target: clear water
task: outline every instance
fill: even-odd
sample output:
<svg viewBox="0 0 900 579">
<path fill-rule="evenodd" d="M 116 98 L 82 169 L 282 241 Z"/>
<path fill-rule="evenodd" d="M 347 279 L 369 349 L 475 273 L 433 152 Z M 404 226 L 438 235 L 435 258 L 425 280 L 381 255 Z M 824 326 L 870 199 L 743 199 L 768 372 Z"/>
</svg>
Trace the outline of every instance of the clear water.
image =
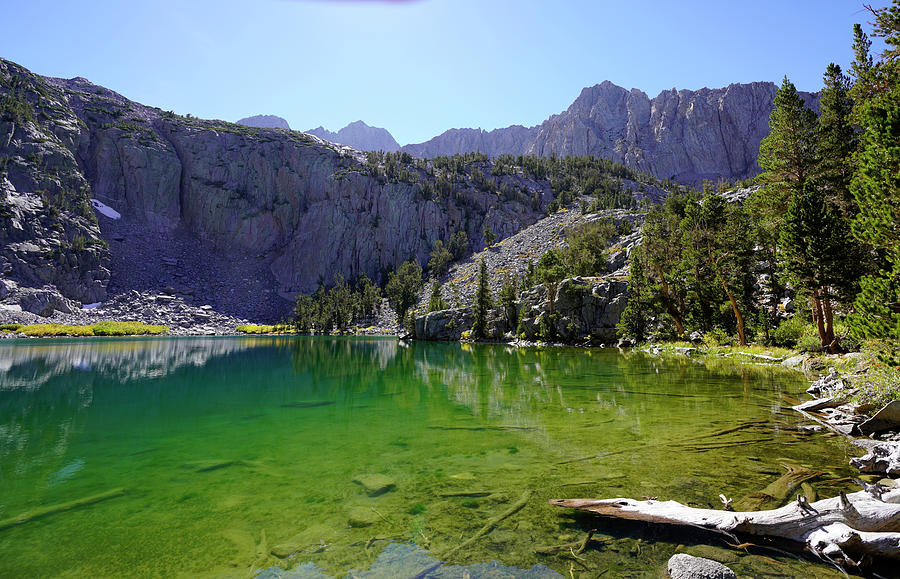
<svg viewBox="0 0 900 579">
<path fill-rule="evenodd" d="M 446 564 L 432 571 L 443 576 L 509 576 L 519 569 L 540 577 L 552 573 L 658 577 L 670 554 L 708 542 L 721 546 L 712 552 L 741 574 L 799 577 L 837 575 L 831 570 L 771 550 L 727 551 L 720 539 L 601 520 L 548 505 L 549 498 L 647 496 L 717 505 L 719 492 L 736 499 L 761 490 L 785 473 L 782 464 L 803 465 L 827 472 L 813 482 L 821 496 L 836 494 L 842 483 L 828 481 L 848 476 L 846 444 L 826 434 L 800 435 L 795 428 L 800 419 L 789 409 L 806 385 L 800 376 L 774 368 L 721 361 L 704 364 L 685 358 L 659 359 L 640 352 L 423 343 L 401 345 L 393 339 L 245 338 L 5 340 L 0 345 L 0 521 L 28 513 L 42 515 L 0 529 L 0 576 L 137 576 L 246 577 L 295 567 L 297 576 L 347 575 L 413 576 L 422 560 Z M 587 529 L 597 529 L 598 542 L 577 557 L 565 550 L 546 556 L 538 548 L 582 540 Z M 465 548 L 450 552 L 530 492 L 526 505 Z M 374 497 L 353 480 L 364 474 L 386 474 L 395 487 Z M 91 504 L 71 503 L 107 492 Z"/>
</svg>

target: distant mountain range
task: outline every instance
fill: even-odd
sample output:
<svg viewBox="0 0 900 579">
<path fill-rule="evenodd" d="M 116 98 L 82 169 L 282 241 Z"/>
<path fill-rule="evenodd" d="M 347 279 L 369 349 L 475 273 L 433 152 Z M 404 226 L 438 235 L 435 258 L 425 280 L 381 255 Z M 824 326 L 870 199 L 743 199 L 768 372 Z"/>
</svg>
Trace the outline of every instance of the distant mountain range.
<svg viewBox="0 0 900 579">
<path fill-rule="evenodd" d="M 355 121 L 336 132 L 329 131 L 321 126 L 304 132 L 331 142 L 349 146 L 359 150 L 368 151 L 378 151 L 393 152 L 399 150 L 400 146 L 390 133 L 385 128 L 373 127 L 368 125 L 362 121 Z"/>
<path fill-rule="evenodd" d="M 660 177 L 696 185 L 704 179 L 738 180 L 756 175 L 760 171 L 756 162 L 760 140 L 769 132 L 768 122 L 777 86 L 770 82 L 732 84 L 723 88 L 691 90 L 667 90 L 652 99 L 638 89 L 628 90 L 606 81 L 585 89 L 566 111 L 552 116 L 538 126 L 528 127 L 517 125 L 490 131 L 469 128 L 451 129 L 423 143 L 399 146 L 386 129 L 371 127 L 359 120 L 334 133 L 320 127 L 308 132 L 329 141 L 345 144 L 361 150 L 401 150 L 422 158 L 478 151 L 490 156 L 532 154 L 542 156 L 593 155 L 617 161 Z M 818 111 L 818 93 L 801 93 L 808 106 Z"/>
</svg>

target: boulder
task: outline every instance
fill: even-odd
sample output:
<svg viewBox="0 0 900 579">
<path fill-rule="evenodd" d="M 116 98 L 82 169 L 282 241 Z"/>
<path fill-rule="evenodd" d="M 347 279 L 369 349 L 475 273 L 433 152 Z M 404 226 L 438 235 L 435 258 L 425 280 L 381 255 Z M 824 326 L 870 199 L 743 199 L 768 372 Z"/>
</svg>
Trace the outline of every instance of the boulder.
<svg viewBox="0 0 900 579">
<path fill-rule="evenodd" d="M 58 311 L 69 314 L 80 308 L 76 303 L 64 297 L 56 290 L 48 286 L 40 289 L 30 288 L 20 288 L 18 302 L 23 311 L 27 311 L 44 317 L 48 317 L 52 315 L 54 311 Z"/>
<path fill-rule="evenodd" d="M 594 277 L 575 277 L 562 280 L 557 286 L 554 301 L 547 300 L 547 289 L 541 284 L 523 294 L 521 299 L 524 315 L 521 322 L 521 329 L 527 339 L 555 340 L 569 342 L 591 341 L 607 344 L 617 343 L 616 327 L 627 304 L 627 281 Z"/>
<path fill-rule="evenodd" d="M 474 320 L 471 308 L 457 308 L 432 312 L 416 318 L 415 331 L 415 339 L 437 341 L 455 341 L 460 339 L 463 331 L 470 330 Z"/>
<path fill-rule="evenodd" d="M 672 556 L 669 560 L 667 566 L 668 576 L 674 579 L 736 579 L 736 574 L 730 569 L 724 565 L 712 560 L 694 556 L 683 553 L 679 553 Z"/>
<path fill-rule="evenodd" d="M 368 495 L 373 497 L 383 494 L 396 488 L 396 484 L 393 478 L 382 474 L 361 474 L 353 479 L 353 482 L 363 487 Z"/>
<path fill-rule="evenodd" d="M 862 434 L 867 435 L 900 428 L 900 401 L 895 400 L 888 403 L 869 419 L 859 425 L 859 429 Z"/>
</svg>

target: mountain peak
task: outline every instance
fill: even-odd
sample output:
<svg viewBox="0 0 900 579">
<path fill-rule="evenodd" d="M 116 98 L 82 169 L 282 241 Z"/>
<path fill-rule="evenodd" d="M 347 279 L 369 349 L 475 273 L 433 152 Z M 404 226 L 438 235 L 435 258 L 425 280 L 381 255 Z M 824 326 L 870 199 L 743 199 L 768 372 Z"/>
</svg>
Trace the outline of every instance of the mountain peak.
<svg viewBox="0 0 900 579">
<path fill-rule="evenodd" d="M 353 121 L 337 132 L 330 131 L 321 126 L 307 131 L 307 133 L 332 142 L 352 147 L 359 150 L 366 151 L 381 150 L 387 152 L 393 152 L 399 150 L 400 146 L 389 132 L 383 128 L 370 126 L 361 120 Z"/>
<path fill-rule="evenodd" d="M 281 117 L 273 115 L 257 115 L 240 119 L 235 123 L 247 126 L 262 128 L 270 128 L 291 129 L 287 121 Z"/>
</svg>

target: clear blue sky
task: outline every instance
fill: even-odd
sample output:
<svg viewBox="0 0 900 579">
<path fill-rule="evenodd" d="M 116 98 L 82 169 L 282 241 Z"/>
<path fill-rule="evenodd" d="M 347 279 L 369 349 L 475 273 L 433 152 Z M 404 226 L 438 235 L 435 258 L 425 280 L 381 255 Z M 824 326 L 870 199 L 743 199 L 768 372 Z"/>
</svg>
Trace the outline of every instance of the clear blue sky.
<svg viewBox="0 0 900 579">
<path fill-rule="evenodd" d="M 453 127 L 497 128 L 514 124 L 533 125 L 568 107 L 584 87 L 608 80 L 627 88 L 640 88 L 652 97 L 669 87 L 693 89 L 761 80 L 779 82 L 786 73 L 800 90 L 819 90 L 825 66 L 832 61 L 848 68 L 853 23 L 870 21 L 859 0 L 763 0 L 732 2 L 725 0 L 345 0 L 0 0 L 0 55 L 43 75 L 65 77 L 81 76 L 145 104 L 185 114 L 232 121 L 255 114 L 275 114 L 286 118 L 293 128 L 303 130 L 322 125 L 334 131 L 357 119 L 388 129 L 401 144 L 423 141 Z M 889 0 L 873 0 L 874 7 L 887 5 Z"/>
</svg>

